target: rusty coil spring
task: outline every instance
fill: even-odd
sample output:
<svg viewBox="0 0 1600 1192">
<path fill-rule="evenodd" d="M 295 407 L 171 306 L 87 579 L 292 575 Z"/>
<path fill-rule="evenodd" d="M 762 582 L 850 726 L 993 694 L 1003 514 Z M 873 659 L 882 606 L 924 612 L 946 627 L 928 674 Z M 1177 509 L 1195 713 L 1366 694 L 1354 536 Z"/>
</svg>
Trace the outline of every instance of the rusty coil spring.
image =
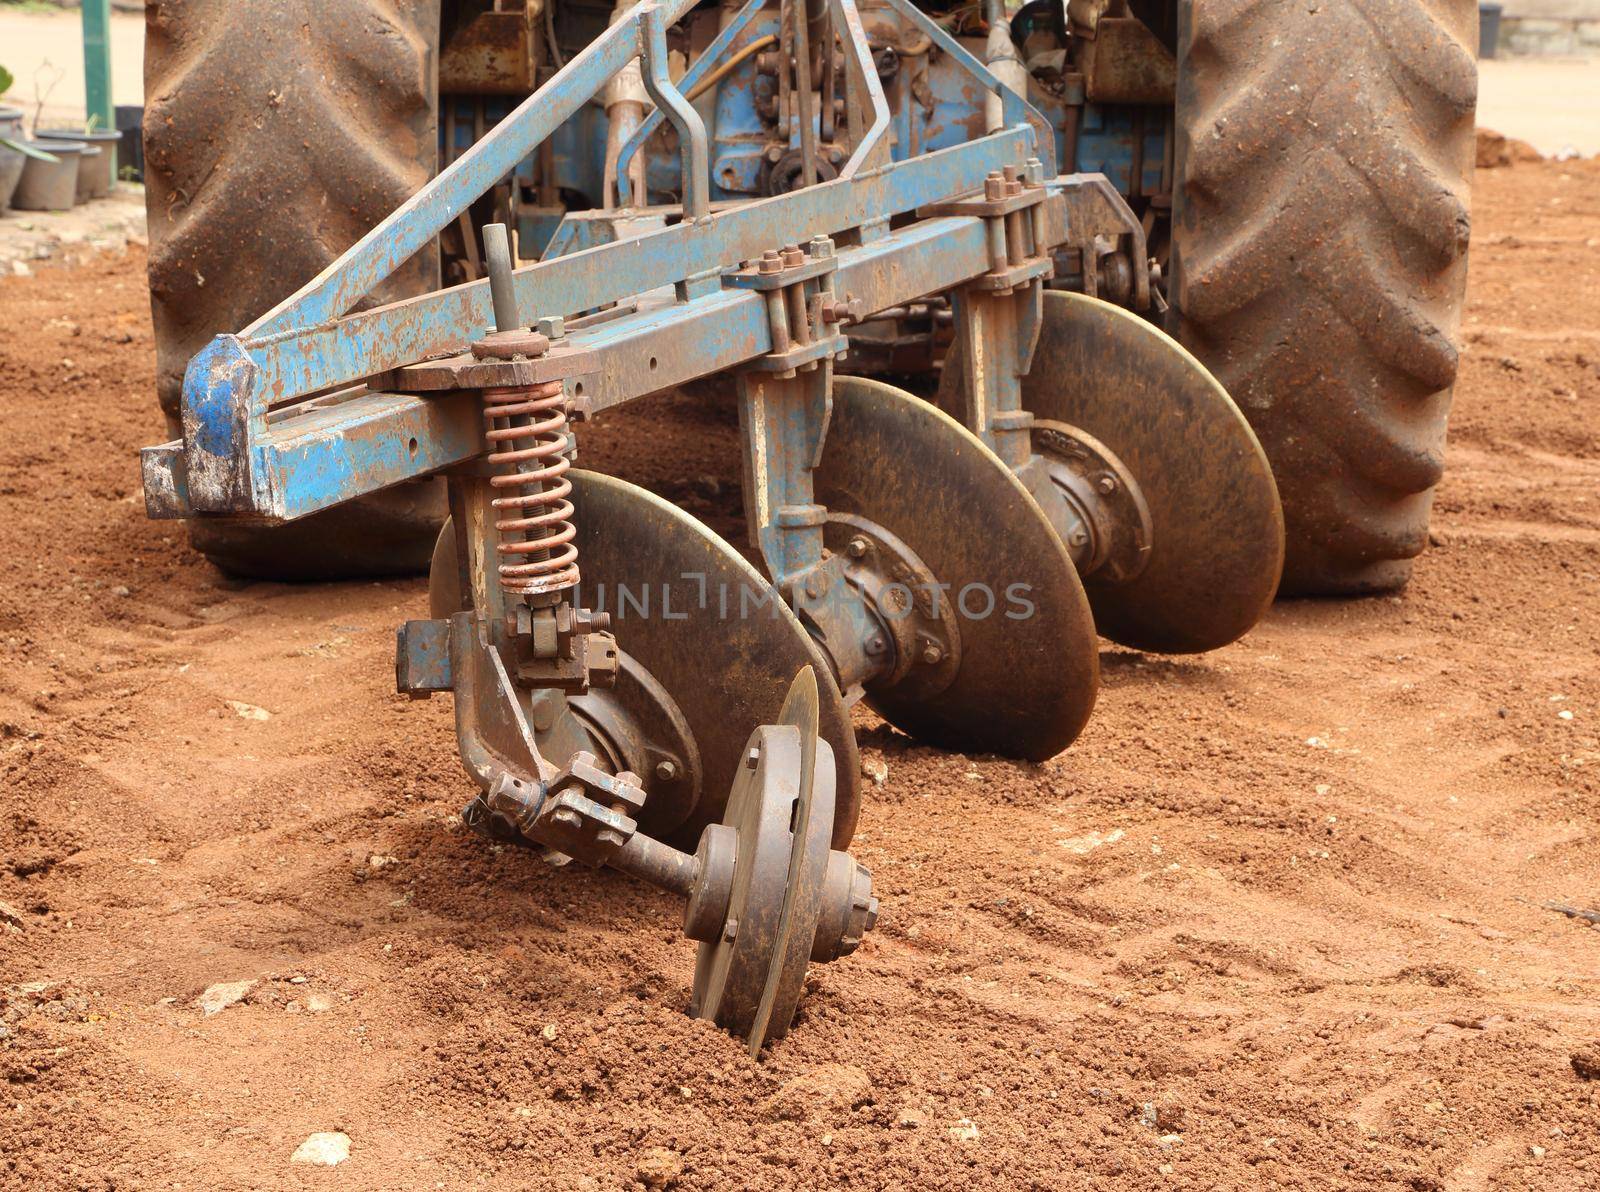
<svg viewBox="0 0 1600 1192">
<path fill-rule="evenodd" d="M 491 501 L 498 515 L 495 527 L 501 538 L 496 548 L 504 560 L 497 567 L 503 589 L 517 595 L 545 594 L 576 586 L 580 577 L 570 494 L 573 486 L 564 474 L 571 468 L 565 397 L 559 380 L 529 387 L 484 389 L 489 465 L 504 470 L 490 477 L 492 488 L 516 490 Z"/>
</svg>

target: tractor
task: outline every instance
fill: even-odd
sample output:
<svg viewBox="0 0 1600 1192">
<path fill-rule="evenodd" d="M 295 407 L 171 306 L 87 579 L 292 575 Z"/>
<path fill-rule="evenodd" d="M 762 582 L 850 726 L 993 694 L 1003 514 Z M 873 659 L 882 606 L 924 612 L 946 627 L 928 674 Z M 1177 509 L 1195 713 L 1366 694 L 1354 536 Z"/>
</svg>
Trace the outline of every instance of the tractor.
<svg viewBox="0 0 1600 1192">
<path fill-rule="evenodd" d="M 430 570 L 430 613 L 397 633 L 397 688 L 417 698 L 452 692 L 462 762 L 476 788 L 463 817 L 483 833 L 621 870 L 685 898 L 684 933 L 699 944 L 692 1008 L 761 1048 L 789 1029 L 808 965 L 848 954 L 877 918 L 870 874 L 847 853 L 862 794 L 850 707 L 859 700 L 907 735 L 942 747 L 1044 761 L 1073 743 L 1098 690 L 1098 637 L 1157 653 L 1209 651 L 1246 633 L 1278 592 L 1373 592 L 1402 584 L 1423 542 L 1444 429 L 1463 276 L 1475 69 L 1466 3 L 1076 0 L 946 5 L 905 0 L 621 0 L 614 6 L 532 0 L 392 0 L 321 6 L 277 0 L 164 0 L 149 7 L 146 150 L 160 394 L 174 437 L 142 456 L 148 512 L 187 520 L 194 545 L 232 573 L 303 579 Z M 651 394 L 684 388 L 737 409 L 749 557 L 682 510 L 631 484 L 575 466 L 584 420 Z"/>
</svg>

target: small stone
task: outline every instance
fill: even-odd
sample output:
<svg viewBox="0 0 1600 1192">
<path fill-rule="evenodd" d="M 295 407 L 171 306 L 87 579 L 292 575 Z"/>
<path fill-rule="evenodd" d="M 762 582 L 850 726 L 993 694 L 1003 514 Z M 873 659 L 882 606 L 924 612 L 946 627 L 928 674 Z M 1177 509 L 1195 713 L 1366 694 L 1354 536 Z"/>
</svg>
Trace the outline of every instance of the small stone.
<svg viewBox="0 0 1600 1192">
<path fill-rule="evenodd" d="M 869 778 L 877 786 L 882 786 L 886 783 L 888 776 L 888 768 L 886 762 L 880 757 L 871 757 L 864 754 L 861 759 L 861 771 L 863 776 Z"/>
<path fill-rule="evenodd" d="M 558 1027 L 554 1024 L 547 1024 L 541 1031 L 542 1037 L 547 1041 L 553 1041 L 557 1038 L 558 1032 Z"/>
<path fill-rule="evenodd" d="M 29 277 L 33 276 L 33 270 L 25 261 L 19 260 L 13 260 L 11 263 L 11 270 L 14 276 L 23 277 Z"/>
<path fill-rule="evenodd" d="M 1074 854 L 1085 855 L 1104 845 L 1114 844 L 1123 839 L 1125 832 L 1121 829 L 1114 829 L 1107 833 L 1090 832 L 1080 836 L 1063 839 L 1058 841 L 1059 846 Z"/>
<path fill-rule="evenodd" d="M 1169 1094 L 1161 1097 L 1153 1103 L 1154 1117 L 1153 1125 L 1169 1135 L 1174 1136 L 1185 1121 L 1186 1109 L 1182 1099 Z"/>
<path fill-rule="evenodd" d="M 1600 1080 L 1600 1040 L 1572 1052 L 1569 1058 L 1574 1073 L 1582 1080 Z"/>
<path fill-rule="evenodd" d="M 333 1002 L 328 997 L 318 994 L 311 994 L 306 997 L 304 1005 L 306 1011 L 314 1013 L 321 1013 L 332 1009 Z"/>
<path fill-rule="evenodd" d="M 237 700 L 228 700 L 227 703 L 240 717 L 251 720 L 264 721 L 271 718 L 271 713 L 261 707 Z"/>
<path fill-rule="evenodd" d="M 211 1016 L 244 999 L 259 983 L 254 979 L 240 981 L 214 984 L 206 988 L 194 1004 L 202 1011 L 204 1016 Z"/>
<path fill-rule="evenodd" d="M 5 924 L 8 928 L 19 931 L 23 929 L 25 924 L 22 914 L 18 909 L 6 902 L 0 901 L 0 923 Z"/>
<path fill-rule="evenodd" d="M 397 864 L 398 860 L 393 856 L 387 855 L 373 854 L 368 857 L 367 863 L 370 869 L 375 870 L 379 870 Z"/>
<path fill-rule="evenodd" d="M 112 595 L 120 597 L 127 597 L 131 594 L 131 590 L 126 585 L 116 585 L 111 590 Z"/>
<path fill-rule="evenodd" d="M 1169 1149 L 1182 1143 L 1183 1140 L 1181 1135 L 1176 1133 L 1168 1133 L 1157 1138 L 1157 1144 L 1164 1149 Z"/>
<path fill-rule="evenodd" d="M 1169 1163 L 1161 1163 L 1158 1168 L 1159 1173 L 1166 1175 L 1174 1174 L 1175 1168 L 1173 1164 Z"/>
<path fill-rule="evenodd" d="M 636 1164 L 636 1175 L 649 1188 L 666 1188 L 675 1182 L 683 1173 L 683 1161 L 680 1155 L 668 1148 L 654 1147 L 645 1151 Z"/>
<path fill-rule="evenodd" d="M 907 1106 L 902 1108 L 897 1119 L 897 1124 L 903 1129 L 915 1129 L 920 1127 L 924 1120 L 923 1115 L 915 1108 Z"/>
<path fill-rule="evenodd" d="M 1536 1159 L 1542 1159 L 1546 1152 L 1544 1147 L 1536 1145 L 1530 1145 L 1530 1154 Z"/>
<path fill-rule="evenodd" d="M 1569 710 L 1562 710 L 1557 713 L 1558 718 L 1566 721 L 1570 721 L 1574 719 L 1574 714 Z"/>
<path fill-rule="evenodd" d="M 350 1140 L 346 1134 L 339 1132 L 317 1132 L 307 1137 L 289 1158 L 292 1163 L 333 1167 L 349 1158 Z"/>
<path fill-rule="evenodd" d="M 963 1118 L 949 1128 L 949 1134 L 952 1140 L 960 1143 L 975 1142 L 980 1138 L 980 1129 L 971 1119 Z"/>
</svg>

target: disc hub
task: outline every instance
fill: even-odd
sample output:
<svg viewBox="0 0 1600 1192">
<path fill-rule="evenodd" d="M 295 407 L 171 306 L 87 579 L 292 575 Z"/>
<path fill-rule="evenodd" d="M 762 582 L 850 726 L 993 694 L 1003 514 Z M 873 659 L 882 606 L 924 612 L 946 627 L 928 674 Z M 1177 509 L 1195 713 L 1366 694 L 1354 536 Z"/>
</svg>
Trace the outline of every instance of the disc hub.
<svg viewBox="0 0 1600 1192">
<path fill-rule="evenodd" d="M 1149 563 L 1152 544 L 1151 514 L 1137 480 L 1114 452 L 1086 432 L 1065 423 L 1035 420 L 1032 438 L 1035 454 L 1023 477 L 1066 545 L 1082 579 L 1096 577 L 1112 583 L 1128 582 L 1140 575 Z"/>
</svg>

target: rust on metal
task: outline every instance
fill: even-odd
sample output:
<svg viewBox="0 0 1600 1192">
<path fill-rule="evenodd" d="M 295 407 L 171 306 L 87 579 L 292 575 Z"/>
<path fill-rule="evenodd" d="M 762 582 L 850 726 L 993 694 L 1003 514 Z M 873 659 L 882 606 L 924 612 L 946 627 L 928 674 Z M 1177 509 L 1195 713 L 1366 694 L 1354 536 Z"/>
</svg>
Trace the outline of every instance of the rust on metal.
<svg viewBox="0 0 1600 1192">
<path fill-rule="evenodd" d="M 1032 369 L 1023 382 L 1023 405 L 1047 426 L 1061 423 L 1091 437 L 1127 469 L 1148 509 L 1151 551 L 1148 563 L 1129 580 L 1106 571 L 1084 577 L 1099 631 L 1111 639 L 1140 649 L 1180 653 L 1210 650 L 1240 637 L 1264 614 L 1275 593 L 1283 562 L 1284 530 L 1275 481 L 1256 436 L 1227 393 L 1191 355 L 1148 322 L 1126 310 L 1079 294 L 1051 290 L 1044 295 L 1044 315 Z"/>
<path fill-rule="evenodd" d="M 536 89 L 538 54 L 536 21 L 548 0 L 496 0 L 492 10 L 473 14 L 454 27 L 445 30 L 439 57 L 439 91 L 444 94 L 462 94 L 524 96 Z"/>
<path fill-rule="evenodd" d="M 1092 102 L 1105 104 L 1171 105 L 1174 101 L 1177 71 L 1174 53 L 1139 18 L 1102 16 L 1096 23 L 1094 37 L 1082 42 L 1081 66 L 1084 74 L 1086 95 Z"/>
<path fill-rule="evenodd" d="M 918 683 L 867 688 L 867 699 L 885 719 L 919 739 L 968 752 L 995 753 L 1041 761 L 1069 746 L 1087 721 L 1098 690 L 1098 646 L 1093 618 L 1075 569 L 1059 538 L 1021 482 L 970 431 L 933 406 L 882 382 L 847 376 L 834 382 L 832 424 L 816 474 L 816 498 L 834 514 L 854 515 L 882 527 L 909 548 L 941 585 L 939 592 L 912 594 L 952 605 L 960 652 L 959 671 L 936 695 Z"/>
<path fill-rule="evenodd" d="M 745 1038 L 751 1056 L 787 1033 L 802 994 L 808 962 L 847 954 L 876 920 L 877 906 L 870 893 L 870 876 L 845 854 L 828 849 L 835 809 L 835 766 L 830 747 L 819 736 L 820 699 L 815 673 L 808 667 L 795 676 L 776 724 L 761 726 L 749 739 L 722 825 L 707 830 L 699 855 L 707 880 L 697 885 L 685 920 L 691 936 L 701 938 L 690 1012 Z"/>
</svg>

